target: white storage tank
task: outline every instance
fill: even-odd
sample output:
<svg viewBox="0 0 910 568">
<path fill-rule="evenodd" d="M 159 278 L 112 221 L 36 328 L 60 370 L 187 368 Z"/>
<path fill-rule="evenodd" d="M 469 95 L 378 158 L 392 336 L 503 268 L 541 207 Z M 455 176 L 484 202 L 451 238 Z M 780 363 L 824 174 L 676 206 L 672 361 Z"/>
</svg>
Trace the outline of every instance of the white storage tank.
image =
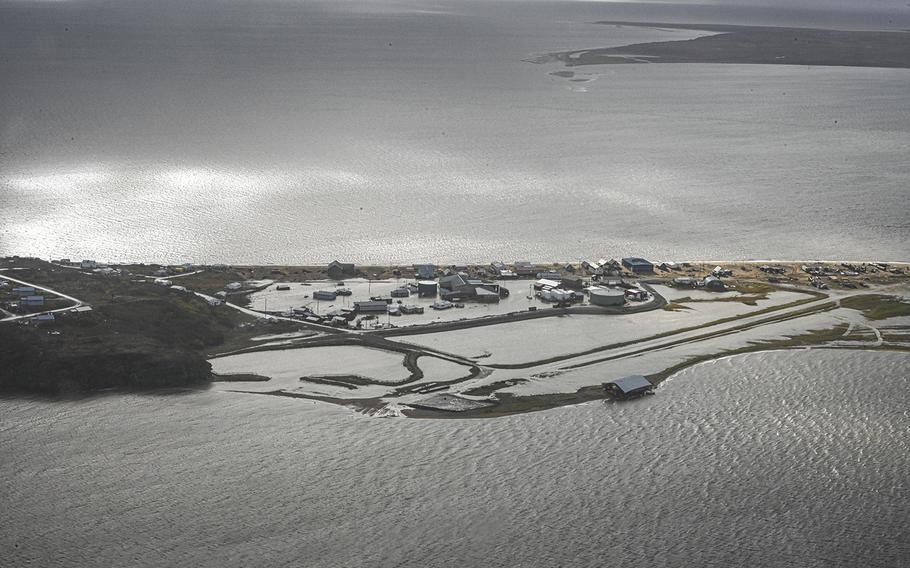
<svg viewBox="0 0 910 568">
<path fill-rule="evenodd" d="M 592 305 L 607 306 L 622 306 L 625 302 L 625 297 L 624 290 L 620 289 L 598 288 L 591 288 L 589 295 L 589 300 Z"/>
</svg>

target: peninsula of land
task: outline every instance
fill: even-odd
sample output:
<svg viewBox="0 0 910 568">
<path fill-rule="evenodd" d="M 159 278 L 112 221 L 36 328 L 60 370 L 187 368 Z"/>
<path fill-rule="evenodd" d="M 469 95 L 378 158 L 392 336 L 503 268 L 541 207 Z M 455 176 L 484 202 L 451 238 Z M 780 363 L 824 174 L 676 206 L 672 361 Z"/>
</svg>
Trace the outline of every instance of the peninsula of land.
<svg viewBox="0 0 910 568">
<path fill-rule="evenodd" d="M 555 52 L 536 57 L 533 62 L 561 61 L 567 66 L 643 63 L 708 63 L 870 67 L 893 68 L 910 68 L 910 33 L 889 31 L 854 31 L 802 28 L 766 27 L 708 24 L 649 23 L 612 21 L 600 21 L 601 25 L 646 27 L 670 29 L 702 30 L 713 34 L 688 40 L 645 43 L 622 46 Z"/>
<path fill-rule="evenodd" d="M 11 257 L 0 261 L 0 391 L 49 394 L 88 393 L 106 389 L 217 388 L 238 394 L 290 397 L 337 404 L 371 414 L 442 418 L 492 417 L 608 398 L 602 383 L 633 375 L 655 386 L 681 368 L 730 354 L 775 349 L 814 347 L 910 351 L 910 264 L 873 262 L 651 262 L 637 257 L 568 263 L 493 262 L 489 264 L 362 266 L 334 261 L 322 266 L 263 266 L 124 264 Z"/>
</svg>

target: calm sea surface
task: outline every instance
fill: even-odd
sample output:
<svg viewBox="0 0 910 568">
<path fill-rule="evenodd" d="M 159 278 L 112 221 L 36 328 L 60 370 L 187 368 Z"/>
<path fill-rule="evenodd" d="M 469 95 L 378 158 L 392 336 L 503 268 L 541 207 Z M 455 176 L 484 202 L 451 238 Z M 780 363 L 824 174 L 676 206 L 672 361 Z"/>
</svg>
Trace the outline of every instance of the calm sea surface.
<svg viewBox="0 0 910 568">
<path fill-rule="evenodd" d="M 555 2 L 230 2 L 232 1 L 1 2 L 0 15 L 0 253 L 112 260 L 306 263 L 338 257 L 358 262 L 386 262 L 514 259 L 550 260 L 635 253 L 658 258 L 867 258 L 907 260 L 910 247 L 910 70 L 728 65 L 617 65 L 579 68 L 573 80 L 549 74 L 562 67 L 523 62 L 534 53 L 694 37 L 692 31 L 605 27 L 590 22 L 605 19 L 705 21 L 898 29 L 910 27 L 906 7 L 894 5 L 895 13 L 846 14 L 746 8 Z"/>
<path fill-rule="evenodd" d="M 213 390 L 181 395 L 113 395 L 72 402 L 0 400 L 0 540 L 5 566 L 606 566 L 906 567 L 910 544 L 906 523 L 910 509 L 910 376 L 904 354 L 837 351 L 794 351 L 745 355 L 701 365 L 677 374 L 652 397 L 627 404 L 591 404 L 493 420 L 419 420 L 370 418 L 311 402 Z"/>
</svg>

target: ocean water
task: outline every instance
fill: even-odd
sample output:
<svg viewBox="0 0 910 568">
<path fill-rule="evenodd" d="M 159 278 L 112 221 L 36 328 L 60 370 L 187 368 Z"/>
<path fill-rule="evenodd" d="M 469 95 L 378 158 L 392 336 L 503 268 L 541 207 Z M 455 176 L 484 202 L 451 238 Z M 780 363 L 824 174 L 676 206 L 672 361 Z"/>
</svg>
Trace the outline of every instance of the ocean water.
<svg viewBox="0 0 910 568">
<path fill-rule="evenodd" d="M 674 376 L 651 397 L 625 404 L 601 402 L 491 420 L 421 420 L 368 418 L 340 408 L 299 400 L 217 391 L 162 395 L 110 395 L 76 401 L 0 400 L 0 541 L 6 566 L 513 566 L 900 567 L 910 555 L 906 521 L 910 505 L 907 471 L 910 467 L 910 375 L 905 354 L 819 350 L 748 354 L 696 366 Z"/>
<path fill-rule="evenodd" d="M 720 65 L 621 65 L 578 68 L 571 79 L 550 75 L 563 67 L 523 60 L 552 51 L 695 37 L 692 31 L 596 26 L 603 18 L 898 29 L 910 26 L 905 7 L 884 3 L 864 13 L 800 8 L 557 2 L 335 2 L 206 0 L 195 2 L 2 2 L 0 8 L 0 253 L 126 261 L 308 263 L 339 257 L 356 262 L 562 260 L 635 253 L 656 258 L 838 258 L 908 260 L 910 198 L 910 70 Z"/>
</svg>

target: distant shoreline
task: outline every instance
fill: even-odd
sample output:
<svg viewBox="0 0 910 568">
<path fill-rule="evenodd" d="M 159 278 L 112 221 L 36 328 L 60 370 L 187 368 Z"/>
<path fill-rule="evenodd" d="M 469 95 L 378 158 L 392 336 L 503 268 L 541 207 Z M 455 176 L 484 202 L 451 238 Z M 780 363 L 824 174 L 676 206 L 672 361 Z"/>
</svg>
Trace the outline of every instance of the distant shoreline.
<svg viewBox="0 0 910 568">
<path fill-rule="evenodd" d="M 895 31 L 852 31 L 806 28 L 766 27 L 711 24 L 691 24 L 613 21 L 597 21 L 602 25 L 694 30 L 716 33 L 694 39 L 644 43 L 616 47 L 587 49 L 549 53 L 531 60 L 536 63 L 560 61 L 569 66 L 608 64 L 660 63 L 710 63 L 864 67 L 887 68 L 910 68 L 910 33 Z"/>
</svg>

